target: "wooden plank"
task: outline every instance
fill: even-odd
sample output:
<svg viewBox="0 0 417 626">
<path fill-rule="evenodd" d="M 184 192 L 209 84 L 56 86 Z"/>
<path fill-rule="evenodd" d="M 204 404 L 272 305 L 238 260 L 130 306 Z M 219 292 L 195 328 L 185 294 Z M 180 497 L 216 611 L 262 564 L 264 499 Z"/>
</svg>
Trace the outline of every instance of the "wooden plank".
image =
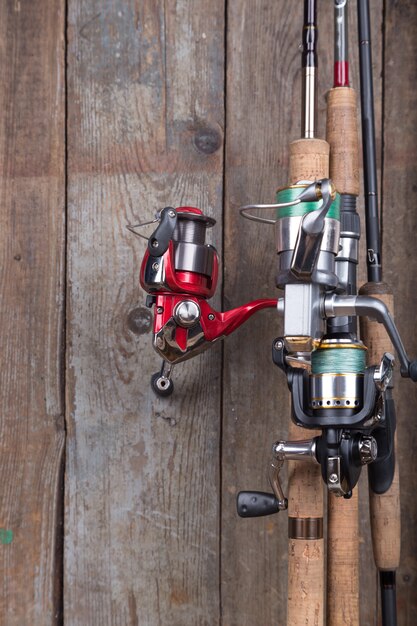
<svg viewBox="0 0 417 626">
<path fill-rule="evenodd" d="M 400 3 L 390 0 L 386 6 L 385 36 L 384 143 L 383 210 L 383 250 L 385 262 L 385 278 L 394 290 L 396 320 L 408 353 L 412 356 L 417 355 L 417 341 L 415 329 L 415 311 L 417 304 L 417 284 L 415 254 L 415 234 L 417 230 L 417 216 L 413 202 L 417 187 L 416 167 L 417 153 L 417 97 L 413 85 L 417 70 L 415 31 L 417 27 L 417 5 L 411 0 L 406 0 Z M 417 574 L 417 539 L 415 530 L 417 523 L 417 508 L 415 494 L 415 479 L 416 465 L 415 444 L 417 437 L 416 409 L 417 403 L 417 387 L 408 380 L 401 380 L 397 377 L 398 454 L 400 466 L 401 511 L 402 519 L 402 544 L 401 565 L 397 573 L 399 620 L 399 626 L 410 626 L 415 623 L 415 616 L 417 609 L 417 597 L 415 591 L 415 582 Z"/>
<path fill-rule="evenodd" d="M 271 202 L 276 188 L 286 183 L 288 176 L 288 143 L 298 137 L 301 114 L 297 116 L 300 86 L 298 79 L 300 64 L 297 43 L 301 38 L 302 6 L 290 1 L 270 2 L 266 0 L 251 2 L 237 1 L 228 4 L 227 105 L 225 184 L 225 306 L 236 306 L 252 299 L 278 295 L 275 285 L 276 258 L 273 228 L 242 220 L 237 211 L 238 206 L 252 202 Z M 271 341 L 282 332 L 282 325 L 273 310 L 258 315 L 225 343 L 222 490 L 222 604 L 224 626 L 244 626 L 285 624 L 287 587 L 287 513 L 265 518 L 240 520 L 236 515 L 234 502 L 237 492 L 243 489 L 269 490 L 266 472 L 272 443 L 277 439 L 286 437 L 288 429 L 288 393 L 284 377 L 271 361 Z"/>
<path fill-rule="evenodd" d="M 65 438 L 62 393 L 62 355 L 64 280 L 65 157 L 64 132 L 65 117 L 64 46 L 65 3 L 61 0 L 40 0 L 36 2 L 0 2 L 0 108 L 2 119 L 0 127 L 0 253 L 1 257 L 0 396 L 0 574 L 1 578 L 0 599 L 1 623 L 9 625 L 36 624 L 43 625 L 54 624 L 59 620 L 61 611 L 61 492 L 63 472 L 62 459 Z"/>
<path fill-rule="evenodd" d="M 276 188 L 288 180 L 288 143 L 300 136 L 301 100 L 300 68 L 301 64 L 297 43 L 301 40 L 302 4 L 282 0 L 274 3 L 258 0 L 254 3 L 234 2 L 228 6 L 227 94 L 225 229 L 225 306 L 235 306 L 256 297 L 271 296 L 275 293 L 275 245 L 273 229 L 240 220 L 236 210 L 238 206 L 250 202 L 272 202 Z M 222 602 L 224 625 L 285 624 L 286 586 L 287 514 L 252 520 L 237 520 L 234 510 L 234 499 L 237 491 L 247 488 L 270 489 L 265 475 L 271 444 L 276 438 L 286 438 L 289 418 L 287 410 L 288 391 L 283 376 L 270 362 L 270 348 L 273 338 L 282 333 L 282 326 L 273 311 L 258 316 L 225 343 L 222 490 Z M 318 137 L 325 137 L 326 91 L 331 85 L 333 75 L 332 12 L 324 0 L 319 3 L 319 84 Z M 361 603 L 361 624 L 372 624 L 377 610 L 376 579 L 372 567 L 366 482 L 361 499 L 361 596 L 367 599 Z M 374 41 L 375 86 L 377 127 L 380 131 L 381 93 L 380 71 L 382 55 L 381 38 L 378 34 L 382 18 L 382 5 L 374 0 L 371 5 Z M 352 42 L 350 53 L 353 84 L 358 89 L 359 77 L 357 46 Z M 356 42 L 356 11 L 351 11 L 351 32 Z M 362 241 L 361 257 L 363 263 L 366 244 Z M 364 265 L 358 282 L 365 281 Z M 363 213 L 363 201 L 358 209 Z"/>
<path fill-rule="evenodd" d="M 224 8 L 222 0 L 207 4 L 202 0 L 164 3 L 117 0 L 70 0 L 68 34 L 69 189 L 68 257 L 69 297 L 68 336 L 68 436 L 66 478 L 65 618 L 69 624 L 212 625 L 219 622 L 219 474 L 221 353 L 219 348 L 177 368 L 175 394 L 168 400 L 157 399 L 149 388 L 150 375 L 161 366 L 151 347 L 151 317 L 138 286 L 139 267 L 146 246 L 127 231 L 124 225 L 151 218 L 164 205 L 197 205 L 214 217 L 221 218 L 223 152 Z M 213 230 L 214 242 L 221 253 L 221 226 Z"/>
</svg>

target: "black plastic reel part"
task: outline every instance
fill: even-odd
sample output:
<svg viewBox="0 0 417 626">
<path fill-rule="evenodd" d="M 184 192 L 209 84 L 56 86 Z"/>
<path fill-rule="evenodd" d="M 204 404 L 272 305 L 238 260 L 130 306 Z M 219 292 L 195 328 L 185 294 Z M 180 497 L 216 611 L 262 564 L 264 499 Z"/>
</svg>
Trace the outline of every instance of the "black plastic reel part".
<svg viewBox="0 0 417 626">
<path fill-rule="evenodd" d="M 240 517 L 244 518 L 265 516 L 278 513 L 280 509 L 278 501 L 274 494 L 258 491 L 242 491 L 238 493 L 237 500 L 237 512 Z"/>
<path fill-rule="evenodd" d="M 174 384 L 172 380 L 168 378 L 161 376 L 161 372 L 157 372 L 152 375 L 151 380 L 151 386 L 154 392 L 160 397 L 169 397 L 173 393 L 174 389 Z"/>
<path fill-rule="evenodd" d="M 165 207 L 161 212 L 159 225 L 150 237 L 148 241 L 148 248 L 149 254 L 153 257 L 158 257 L 163 255 L 167 250 L 177 222 L 177 211 L 172 207 Z"/>
<path fill-rule="evenodd" d="M 391 570 L 389 571 L 380 571 L 379 574 L 380 582 L 381 600 L 383 620 L 383 626 L 397 626 L 396 594 L 396 575 L 395 571 Z"/>
<path fill-rule="evenodd" d="M 376 460 L 368 466 L 368 480 L 370 489 L 377 494 L 384 494 L 390 487 L 394 478 L 395 468 L 395 456 L 394 439 L 396 427 L 396 419 L 395 404 L 392 395 L 392 390 L 387 388 L 384 406 L 384 415 L 385 413 L 384 427 L 378 427 L 373 430 L 372 434 L 375 438 L 378 446 L 378 456 Z"/>
<path fill-rule="evenodd" d="M 357 432 L 343 431 L 339 429 L 324 429 L 321 436 L 316 438 L 316 457 L 321 466 L 321 470 L 323 479 L 326 484 L 328 480 L 328 471 L 327 462 L 329 458 L 336 457 L 340 457 L 340 480 L 343 490 L 347 495 L 355 487 L 358 481 L 363 467 L 360 460 L 359 451 L 359 440 L 362 434 Z"/>
</svg>

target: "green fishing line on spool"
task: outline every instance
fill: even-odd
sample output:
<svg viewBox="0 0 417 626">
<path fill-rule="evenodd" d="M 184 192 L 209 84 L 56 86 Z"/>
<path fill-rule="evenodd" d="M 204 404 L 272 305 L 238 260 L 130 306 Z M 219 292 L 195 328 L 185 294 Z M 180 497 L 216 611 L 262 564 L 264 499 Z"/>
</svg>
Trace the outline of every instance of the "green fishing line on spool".
<svg viewBox="0 0 417 626">
<path fill-rule="evenodd" d="M 277 209 L 277 218 L 292 217 L 300 217 L 321 207 L 321 200 L 314 202 L 304 202 L 288 207 L 282 207 Z M 296 200 L 302 191 L 308 185 L 300 185 L 286 188 L 277 191 L 276 198 L 277 203 L 284 203 Z M 336 197 L 331 205 L 326 217 L 335 219 L 340 221 L 340 195 L 336 193 Z"/>
<path fill-rule="evenodd" d="M 360 374 L 364 373 L 366 366 L 366 349 L 359 346 L 348 346 L 344 347 L 328 347 L 324 349 L 318 348 L 311 353 L 311 368 L 312 374 L 344 374 L 353 373 Z"/>
</svg>

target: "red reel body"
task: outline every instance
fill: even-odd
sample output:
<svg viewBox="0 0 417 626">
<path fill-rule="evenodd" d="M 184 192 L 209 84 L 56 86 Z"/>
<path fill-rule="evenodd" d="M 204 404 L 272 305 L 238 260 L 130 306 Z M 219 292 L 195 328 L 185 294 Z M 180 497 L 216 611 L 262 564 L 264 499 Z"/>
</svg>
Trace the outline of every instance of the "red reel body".
<svg viewBox="0 0 417 626">
<path fill-rule="evenodd" d="M 156 259 L 150 256 L 148 249 L 146 252 L 142 262 L 140 274 L 140 283 L 143 289 L 151 294 L 156 293 L 172 292 L 177 293 L 188 293 L 206 298 L 210 298 L 215 292 L 217 286 L 218 276 L 218 260 L 217 253 L 214 254 L 211 271 L 210 275 L 203 274 L 191 271 L 177 270 L 175 266 L 175 249 L 174 242 L 171 241 L 167 250 L 163 256 Z"/>
<path fill-rule="evenodd" d="M 197 295 L 206 298 L 212 297 L 216 289 L 218 278 L 218 260 L 217 253 L 214 247 L 205 243 L 205 233 L 207 228 L 215 225 L 215 220 L 204 215 L 201 210 L 193 207 L 180 207 L 175 210 L 176 216 L 176 222 L 172 228 L 172 234 L 165 252 L 160 256 L 155 256 L 149 245 L 142 262 L 140 277 L 140 283 L 143 289 L 149 293 L 165 292 L 186 293 Z"/>
<path fill-rule="evenodd" d="M 194 207 L 181 207 L 174 209 L 168 207 L 161 212 L 159 225 L 148 241 L 148 246 L 141 265 L 140 282 L 143 289 L 149 294 L 147 302 L 150 306 L 155 305 L 153 346 L 166 362 L 173 364 L 183 361 L 210 347 L 216 340 L 229 334 L 236 329 L 258 310 L 276 306 L 277 299 L 265 299 L 253 301 L 235 309 L 225 312 L 216 312 L 207 301 L 215 292 L 218 280 L 218 256 L 214 247 L 205 243 L 206 229 L 214 225 L 215 221 Z"/>
<path fill-rule="evenodd" d="M 240 326 L 257 311 L 266 308 L 275 308 L 277 304 L 277 299 L 259 299 L 225 312 L 219 312 L 213 309 L 205 298 L 197 297 L 187 294 L 157 294 L 155 304 L 154 327 L 154 347 L 161 355 L 165 359 L 171 363 L 178 363 L 191 357 L 209 347 L 217 340 L 230 334 Z"/>
</svg>

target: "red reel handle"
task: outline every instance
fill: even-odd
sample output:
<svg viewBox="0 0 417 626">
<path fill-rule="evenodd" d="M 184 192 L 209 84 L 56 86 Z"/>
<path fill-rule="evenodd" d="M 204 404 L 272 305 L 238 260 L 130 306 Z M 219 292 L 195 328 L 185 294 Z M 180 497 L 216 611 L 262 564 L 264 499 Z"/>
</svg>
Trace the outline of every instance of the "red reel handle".
<svg viewBox="0 0 417 626">
<path fill-rule="evenodd" d="M 205 298 L 197 297 L 192 294 L 178 294 L 166 293 L 155 295 L 154 334 L 154 347 L 164 359 L 172 363 L 176 363 L 185 360 L 207 348 L 215 341 L 230 334 L 240 326 L 250 317 L 258 311 L 267 308 L 277 308 L 277 299 L 259 299 L 225 312 L 219 312 L 213 309 Z"/>
<path fill-rule="evenodd" d="M 224 312 L 215 312 L 205 300 L 201 301 L 202 317 L 202 324 L 206 337 L 208 341 L 214 341 L 220 337 L 229 335 L 239 327 L 254 314 L 259 311 L 266 308 L 277 308 L 277 299 L 257 299 L 241 306 Z"/>
</svg>

